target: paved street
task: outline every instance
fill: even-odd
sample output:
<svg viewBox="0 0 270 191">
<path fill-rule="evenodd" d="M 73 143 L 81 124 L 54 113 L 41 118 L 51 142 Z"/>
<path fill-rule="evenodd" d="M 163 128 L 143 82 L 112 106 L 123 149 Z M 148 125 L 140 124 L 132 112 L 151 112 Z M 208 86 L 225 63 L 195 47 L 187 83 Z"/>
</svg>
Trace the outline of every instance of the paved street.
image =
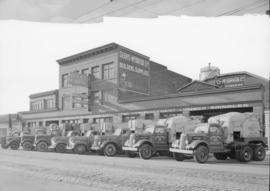
<svg viewBox="0 0 270 191">
<path fill-rule="evenodd" d="M 133 191 L 160 190 L 173 191 L 177 190 L 186 191 L 200 191 L 204 190 L 221 191 L 238 191 L 242 190 L 249 191 L 269 191 L 269 156 L 265 161 L 259 162 L 253 162 L 246 164 L 231 160 L 219 161 L 212 159 L 206 164 L 197 164 L 193 160 L 189 160 L 182 162 L 177 162 L 173 159 L 166 157 L 160 157 L 149 160 L 144 160 L 137 158 L 128 158 L 124 156 L 119 156 L 111 158 L 92 154 L 88 155 L 60 154 L 51 152 L 47 153 L 21 151 L 3 150 L 0 149 L 0 191 L 25 191 L 40 190 L 38 191 L 56 190 L 86 190 L 101 191 L 105 190 L 122 191 L 130 190 Z"/>
</svg>

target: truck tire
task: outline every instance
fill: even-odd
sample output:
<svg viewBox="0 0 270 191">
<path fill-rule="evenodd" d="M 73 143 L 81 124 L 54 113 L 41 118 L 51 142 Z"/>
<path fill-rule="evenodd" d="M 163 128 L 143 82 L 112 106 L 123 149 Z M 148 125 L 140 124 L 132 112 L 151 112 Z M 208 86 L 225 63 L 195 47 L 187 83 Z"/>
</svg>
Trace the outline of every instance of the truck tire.
<svg viewBox="0 0 270 191">
<path fill-rule="evenodd" d="M 135 158 L 137 155 L 137 153 L 131 151 L 127 151 L 126 153 L 129 158 Z"/>
<path fill-rule="evenodd" d="M 45 141 L 41 141 L 37 144 L 36 149 L 37 151 L 42 152 L 47 152 L 48 150 L 48 145 Z"/>
<path fill-rule="evenodd" d="M 239 160 L 242 162 L 248 162 L 252 160 L 253 156 L 253 151 L 251 147 L 249 146 L 245 146 L 240 150 L 239 155 Z"/>
<path fill-rule="evenodd" d="M 176 161 L 183 161 L 185 158 L 183 154 L 181 153 L 173 153 L 173 157 L 174 157 Z"/>
<path fill-rule="evenodd" d="M 27 151 L 31 151 L 33 148 L 33 143 L 29 141 L 26 141 L 22 144 L 23 150 Z"/>
<path fill-rule="evenodd" d="M 253 153 L 253 160 L 258 161 L 263 161 L 265 159 L 266 155 L 265 148 L 261 145 L 259 145 L 255 147 Z"/>
<path fill-rule="evenodd" d="M 76 145 L 74 149 L 74 152 L 77 154 L 81 154 L 81 155 L 86 153 L 86 149 L 87 150 L 85 145 L 81 144 L 77 145 Z"/>
<path fill-rule="evenodd" d="M 218 160 L 226 160 L 228 156 L 227 153 L 214 153 L 214 157 Z"/>
<path fill-rule="evenodd" d="M 107 144 L 106 144 L 103 150 L 104 155 L 110 157 L 115 156 L 117 153 L 117 149 L 115 145 L 111 143 Z"/>
<path fill-rule="evenodd" d="M 9 146 L 10 149 L 13 150 L 18 150 L 19 146 L 20 145 L 16 142 L 11 142 Z"/>
<path fill-rule="evenodd" d="M 65 153 L 66 151 L 66 147 L 67 145 L 63 143 L 60 143 L 56 145 L 55 150 L 57 153 Z"/>
<path fill-rule="evenodd" d="M 147 144 L 144 144 L 140 146 L 138 150 L 140 158 L 145 159 L 143 160 L 147 160 L 151 158 L 153 153 L 153 149 L 151 145 Z"/>
<path fill-rule="evenodd" d="M 209 153 L 209 151 L 207 147 L 203 145 L 199 145 L 195 150 L 194 154 L 194 158 L 196 162 L 200 163 L 204 163 L 207 162 Z"/>
</svg>

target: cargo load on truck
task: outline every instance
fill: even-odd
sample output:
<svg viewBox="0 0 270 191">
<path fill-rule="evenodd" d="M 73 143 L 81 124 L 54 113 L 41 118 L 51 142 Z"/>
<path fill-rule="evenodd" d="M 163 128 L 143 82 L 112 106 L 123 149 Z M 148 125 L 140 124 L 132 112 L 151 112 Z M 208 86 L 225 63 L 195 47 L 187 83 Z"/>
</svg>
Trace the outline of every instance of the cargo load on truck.
<svg viewBox="0 0 270 191">
<path fill-rule="evenodd" d="M 261 130 L 259 121 L 257 115 L 253 113 L 245 113 L 232 112 L 228 113 L 212 117 L 208 119 L 208 123 L 211 124 L 216 124 L 220 125 L 224 132 L 224 142 L 228 144 L 233 142 L 235 140 L 234 139 L 254 137 L 260 137 L 261 135 Z"/>
</svg>

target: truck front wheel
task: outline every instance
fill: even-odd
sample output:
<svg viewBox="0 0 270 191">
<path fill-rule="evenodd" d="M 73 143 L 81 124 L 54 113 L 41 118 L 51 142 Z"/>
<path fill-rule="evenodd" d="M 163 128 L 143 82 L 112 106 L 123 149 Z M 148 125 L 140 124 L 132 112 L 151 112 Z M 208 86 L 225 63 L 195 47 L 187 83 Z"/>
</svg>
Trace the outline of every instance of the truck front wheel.
<svg viewBox="0 0 270 191">
<path fill-rule="evenodd" d="M 140 146 L 138 152 L 139 150 L 139 154 L 140 158 L 147 160 L 151 158 L 153 153 L 153 149 L 151 145 L 147 144 L 142 144 L 144 145 Z"/>
<path fill-rule="evenodd" d="M 194 159 L 199 163 L 203 163 L 207 162 L 208 158 L 209 151 L 207 147 L 203 145 L 201 145 L 197 147 L 194 153 Z"/>
<path fill-rule="evenodd" d="M 242 162 L 247 162 L 251 161 L 251 160 L 253 157 L 253 151 L 250 146 L 244 146 L 241 150 L 239 154 L 239 160 Z"/>
<path fill-rule="evenodd" d="M 253 159 L 256 161 L 262 161 L 264 160 L 266 155 L 265 148 L 261 145 L 257 146 L 256 146 L 253 152 Z"/>
<path fill-rule="evenodd" d="M 117 149 L 115 145 L 111 143 L 110 143 L 106 145 L 103 150 L 105 156 L 107 156 L 111 157 L 116 155 L 117 151 Z"/>
<path fill-rule="evenodd" d="M 48 151 L 48 144 L 46 142 L 42 141 L 38 143 L 36 148 L 38 149 L 36 150 L 40 152 L 44 152 Z"/>
<path fill-rule="evenodd" d="M 10 147 L 11 150 L 18 150 L 19 146 L 20 145 L 16 142 L 12 142 L 9 147 Z"/>
<path fill-rule="evenodd" d="M 173 153 L 173 157 L 174 157 L 176 161 L 183 161 L 185 158 L 183 154 L 181 153 Z"/>
<path fill-rule="evenodd" d="M 22 144 L 23 150 L 27 151 L 31 151 L 33 149 L 33 145 L 30 141 L 26 141 Z"/>
<path fill-rule="evenodd" d="M 58 144 L 57 143 L 55 150 L 57 153 L 65 153 L 66 151 L 66 144 L 62 143 Z"/>
<path fill-rule="evenodd" d="M 75 145 L 74 152 L 77 154 L 85 154 L 86 152 L 86 146 L 81 144 L 80 144 L 76 146 Z"/>
</svg>

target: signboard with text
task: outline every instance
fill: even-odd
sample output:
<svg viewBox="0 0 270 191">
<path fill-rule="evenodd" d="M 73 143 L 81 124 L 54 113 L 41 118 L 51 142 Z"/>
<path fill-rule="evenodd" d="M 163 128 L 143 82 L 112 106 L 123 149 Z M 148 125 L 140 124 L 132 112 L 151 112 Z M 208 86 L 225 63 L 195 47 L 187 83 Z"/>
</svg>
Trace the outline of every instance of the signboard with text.
<svg viewBox="0 0 270 191">
<path fill-rule="evenodd" d="M 119 67 L 118 65 L 119 73 L 119 98 L 122 99 L 134 97 L 146 96 L 149 94 L 150 84 L 150 66 L 149 59 L 143 58 L 142 56 L 123 50 L 122 49 L 119 53 Z"/>
</svg>

